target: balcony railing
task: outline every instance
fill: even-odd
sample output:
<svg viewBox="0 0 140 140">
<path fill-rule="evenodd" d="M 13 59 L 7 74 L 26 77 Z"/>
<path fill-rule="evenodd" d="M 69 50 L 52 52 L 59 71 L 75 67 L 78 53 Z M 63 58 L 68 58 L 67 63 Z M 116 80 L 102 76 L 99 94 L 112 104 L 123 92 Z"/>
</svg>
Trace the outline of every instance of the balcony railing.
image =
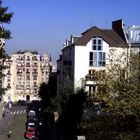
<svg viewBox="0 0 140 140">
<path fill-rule="evenodd" d="M 87 74 L 85 78 L 86 78 L 86 81 L 98 81 L 99 79 L 99 77 L 95 75 L 89 74 Z"/>
<path fill-rule="evenodd" d="M 32 72 L 32 74 L 38 74 L 38 72 L 34 72 L 36 71 Z"/>
<path fill-rule="evenodd" d="M 18 71 L 17 70 L 17 74 L 22 74 L 22 72 Z"/>
</svg>

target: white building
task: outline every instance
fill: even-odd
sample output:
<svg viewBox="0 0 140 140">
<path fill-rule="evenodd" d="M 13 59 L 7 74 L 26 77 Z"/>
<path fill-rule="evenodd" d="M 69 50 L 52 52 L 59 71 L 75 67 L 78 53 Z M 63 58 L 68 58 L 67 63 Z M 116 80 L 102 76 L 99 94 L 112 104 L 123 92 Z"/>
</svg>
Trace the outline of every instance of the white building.
<svg viewBox="0 0 140 140">
<path fill-rule="evenodd" d="M 88 91 L 90 95 L 91 94 L 96 90 L 96 86 L 97 82 L 96 78 L 97 72 L 99 76 L 101 74 L 99 73 L 104 73 L 107 69 L 108 68 L 110 63 L 109 58 L 110 58 L 110 56 L 115 63 L 117 59 L 121 59 L 124 61 L 123 62 L 122 66 L 127 64 L 128 57 L 130 52 L 130 45 L 133 46 L 128 42 L 128 36 L 127 32 L 131 29 L 130 27 L 128 31 L 124 28 L 123 20 L 112 21 L 112 29 L 100 29 L 95 26 L 94 26 L 82 33 L 80 37 L 75 37 L 71 36 L 71 38 L 64 43 L 64 47 L 60 56 L 57 62 L 57 90 L 58 94 L 60 93 L 62 89 L 66 86 L 72 86 L 75 90 L 80 87 L 85 86 L 86 86 L 86 91 Z M 133 41 L 129 37 L 129 40 Z M 137 40 L 140 41 L 140 39 Z M 113 54 L 112 52 L 113 49 Z"/>
</svg>

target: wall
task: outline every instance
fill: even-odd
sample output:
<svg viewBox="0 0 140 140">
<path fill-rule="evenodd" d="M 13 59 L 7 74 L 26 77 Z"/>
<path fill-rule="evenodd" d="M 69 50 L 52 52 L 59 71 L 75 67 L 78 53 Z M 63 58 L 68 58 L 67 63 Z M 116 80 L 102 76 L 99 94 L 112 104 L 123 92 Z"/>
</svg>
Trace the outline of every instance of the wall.
<svg viewBox="0 0 140 140">
<path fill-rule="evenodd" d="M 89 52 L 92 51 L 92 41 L 90 40 L 87 44 L 86 46 L 75 46 L 75 72 L 74 70 L 75 76 L 74 75 L 75 79 L 75 88 L 80 87 L 82 83 L 82 80 L 85 80 L 85 77 L 88 73 L 90 68 L 91 69 L 105 69 L 105 67 L 94 67 L 89 66 Z M 104 40 L 103 43 L 103 51 L 108 53 L 109 51 L 109 44 L 107 44 Z"/>
</svg>

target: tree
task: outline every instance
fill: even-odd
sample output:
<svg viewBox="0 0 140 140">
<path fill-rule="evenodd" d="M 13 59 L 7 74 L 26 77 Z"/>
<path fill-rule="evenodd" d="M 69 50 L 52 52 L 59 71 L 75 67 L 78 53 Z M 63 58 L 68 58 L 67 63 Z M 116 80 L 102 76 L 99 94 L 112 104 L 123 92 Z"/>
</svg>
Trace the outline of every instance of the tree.
<svg viewBox="0 0 140 140">
<path fill-rule="evenodd" d="M 60 115 L 57 125 L 58 125 L 58 130 L 61 130 L 61 135 L 62 139 L 73 140 L 75 140 L 77 135 L 81 133 L 80 128 L 80 124 L 82 120 L 83 115 L 84 105 L 86 101 L 87 95 L 84 91 L 83 89 L 80 89 L 75 92 L 71 89 L 69 88 L 70 90 L 65 89 L 64 91 L 65 91 L 64 93 L 61 93 L 62 99 L 60 100 L 61 102 L 61 111 L 59 115 Z M 67 91 L 67 94 L 62 96 L 62 95 Z"/>
<path fill-rule="evenodd" d="M 49 112 L 53 112 L 57 110 L 57 103 L 58 103 L 56 95 L 56 79 L 54 76 L 52 79 L 51 77 L 46 85 L 46 83 L 42 83 L 40 86 L 38 94 L 38 96 L 41 100 L 42 105 L 44 110 L 48 111 Z"/>
<path fill-rule="evenodd" d="M 45 109 L 49 106 L 51 105 L 51 97 L 50 99 L 51 96 L 49 91 L 49 87 L 48 84 L 44 83 L 43 82 L 40 86 L 39 90 L 38 95 L 41 100 L 43 107 L 43 109 Z"/>
<path fill-rule="evenodd" d="M 0 97 L 4 92 L 4 90 L 2 86 L 2 79 L 4 75 L 2 72 L 4 68 L 3 63 L 7 56 L 7 55 L 4 49 L 4 44 L 5 46 L 4 40 L 6 39 L 10 39 L 11 37 L 11 32 L 3 27 L 3 24 L 9 24 L 11 21 L 11 19 L 13 15 L 12 11 L 11 13 L 8 13 L 8 7 L 3 7 L 2 4 L 2 0 L 0 0 Z"/>
<path fill-rule="evenodd" d="M 140 69 L 140 59 L 139 55 L 135 54 L 131 54 L 131 58 L 129 60 L 129 65 L 123 65 L 118 63 L 117 65 L 112 65 L 106 74 L 104 79 L 101 79 L 102 83 L 101 88 L 102 86 L 102 89 L 93 95 L 93 99 L 99 102 L 101 106 L 101 110 L 108 113 L 112 113 L 111 114 L 116 116 L 116 115 L 120 116 L 125 117 L 129 115 L 134 115 L 135 117 L 139 117 L 140 113 L 139 105 L 140 101 L 140 92 L 139 88 L 140 78 L 139 79 L 140 72 L 139 67 Z"/>
<path fill-rule="evenodd" d="M 114 139 L 112 140 L 119 139 L 124 140 L 135 139 L 140 138 L 139 132 L 140 128 L 140 92 L 139 88 L 140 82 L 140 58 L 139 54 L 131 54 L 131 57 L 124 59 L 125 61 L 122 60 L 121 57 L 116 59 L 115 60 L 111 58 L 109 59 L 110 63 L 103 78 L 98 78 L 98 90 L 90 97 L 89 97 L 92 105 L 94 106 L 98 104 L 98 110 L 100 111 L 100 115 L 94 116 L 87 120 L 82 124 L 82 126 L 84 130 L 89 137 L 93 139 Z M 110 55 L 115 58 L 115 53 L 114 55 Z"/>
</svg>

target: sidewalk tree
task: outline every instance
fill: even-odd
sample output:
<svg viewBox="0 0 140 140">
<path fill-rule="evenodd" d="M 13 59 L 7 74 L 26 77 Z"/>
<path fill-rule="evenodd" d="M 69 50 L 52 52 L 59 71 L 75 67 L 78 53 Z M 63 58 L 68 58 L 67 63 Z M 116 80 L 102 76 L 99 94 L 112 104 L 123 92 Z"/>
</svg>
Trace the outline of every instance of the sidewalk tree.
<svg viewBox="0 0 140 140">
<path fill-rule="evenodd" d="M 0 0 L 0 96 L 4 93 L 4 89 L 2 87 L 2 79 L 4 75 L 3 75 L 2 71 L 4 68 L 3 63 L 7 56 L 7 55 L 4 49 L 4 45 L 5 45 L 4 41 L 5 39 L 9 39 L 11 38 L 11 34 L 10 30 L 8 30 L 4 28 L 4 24 L 9 24 L 11 21 L 11 17 L 12 19 L 13 14 L 11 11 L 9 14 L 8 9 L 8 7 L 6 7 L 2 6 L 2 0 Z"/>
</svg>

